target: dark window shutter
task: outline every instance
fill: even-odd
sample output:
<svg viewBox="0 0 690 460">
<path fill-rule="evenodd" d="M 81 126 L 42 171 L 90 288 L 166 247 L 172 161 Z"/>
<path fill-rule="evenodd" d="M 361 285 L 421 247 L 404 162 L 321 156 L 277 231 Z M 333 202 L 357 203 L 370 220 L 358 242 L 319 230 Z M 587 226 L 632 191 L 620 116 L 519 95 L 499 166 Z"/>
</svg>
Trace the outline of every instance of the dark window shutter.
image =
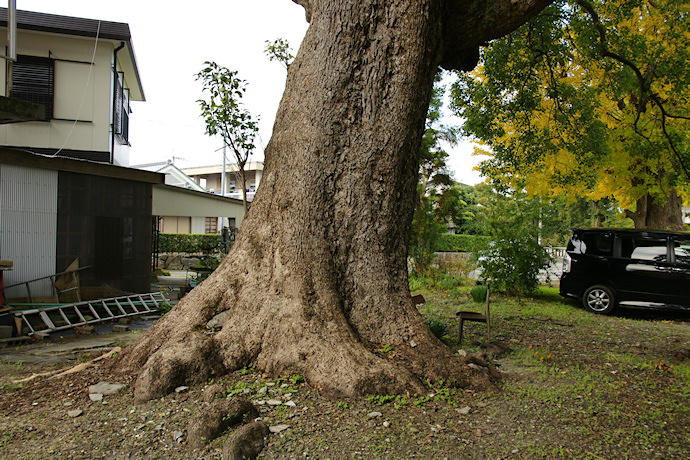
<svg viewBox="0 0 690 460">
<path fill-rule="evenodd" d="M 54 61 L 49 58 L 19 55 L 15 63 L 13 63 L 12 80 L 12 89 L 11 98 L 42 105 L 46 108 L 45 112 L 46 116 L 45 120 L 49 120 L 53 118 L 54 95 Z"/>
<path fill-rule="evenodd" d="M 121 81 L 119 73 L 115 72 L 115 83 L 114 106 L 114 110 L 113 129 L 116 134 L 122 134 L 122 114 L 123 96 L 124 98 L 123 90 L 123 86 Z"/>
</svg>

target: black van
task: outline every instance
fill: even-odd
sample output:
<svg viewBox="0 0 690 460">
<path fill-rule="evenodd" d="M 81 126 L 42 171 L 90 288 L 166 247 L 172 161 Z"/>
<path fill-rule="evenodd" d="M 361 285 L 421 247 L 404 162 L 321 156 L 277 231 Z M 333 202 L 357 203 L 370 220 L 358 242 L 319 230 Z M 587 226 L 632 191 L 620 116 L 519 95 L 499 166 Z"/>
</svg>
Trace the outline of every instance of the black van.
<svg viewBox="0 0 690 460">
<path fill-rule="evenodd" d="M 690 309 L 690 233 L 621 229 L 575 229 L 567 247 L 560 284 L 560 294 L 565 297 L 580 299 L 587 310 L 601 314 L 610 314 L 617 305 L 644 307 Z"/>
</svg>

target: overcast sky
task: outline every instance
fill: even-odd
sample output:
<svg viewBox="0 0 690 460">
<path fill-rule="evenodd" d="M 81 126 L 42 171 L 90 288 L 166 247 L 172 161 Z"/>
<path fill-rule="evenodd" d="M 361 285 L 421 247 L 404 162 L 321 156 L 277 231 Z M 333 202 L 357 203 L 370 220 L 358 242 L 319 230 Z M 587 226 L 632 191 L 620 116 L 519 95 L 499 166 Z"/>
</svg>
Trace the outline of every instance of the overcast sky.
<svg viewBox="0 0 690 460">
<path fill-rule="evenodd" d="M 287 38 L 295 53 L 307 28 L 303 8 L 289 0 L 198 0 L 191 2 L 176 2 L 157 0 L 120 0 L 113 2 L 94 0 L 17 0 L 17 9 L 128 23 L 147 102 L 132 104 L 130 131 L 130 165 L 173 159 L 180 168 L 217 164 L 222 161 L 220 139 L 206 136 L 197 101 L 202 97 L 201 86 L 193 77 L 202 68 L 204 61 L 214 61 L 238 72 L 240 78 L 248 82 L 244 103 L 253 116 L 260 119 L 260 147 L 252 159 L 263 160 L 263 148 L 269 141 L 275 115 L 285 84 L 286 71 L 279 63 L 269 61 L 264 53 L 266 39 Z M 470 169 L 478 159 L 470 155 L 472 148 L 465 144 L 451 151 L 450 165 L 455 171 L 455 179 L 471 185 L 480 181 L 478 174 Z"/>
</svg>

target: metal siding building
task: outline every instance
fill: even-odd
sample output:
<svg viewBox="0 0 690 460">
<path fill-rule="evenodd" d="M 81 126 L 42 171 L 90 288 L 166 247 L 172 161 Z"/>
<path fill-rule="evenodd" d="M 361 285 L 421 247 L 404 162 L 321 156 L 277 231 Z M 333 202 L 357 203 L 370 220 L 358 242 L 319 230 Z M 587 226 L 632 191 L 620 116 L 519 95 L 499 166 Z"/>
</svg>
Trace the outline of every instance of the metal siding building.
<svg viewBox="0 0 690 460">
<path fill-rule="evenodd" d="M 14 261 L 13 270 L 4 272 L 4 284 L 9 285 L 55 274 L 56 255 L 58 171 L 30 168 L 16 165 L 0 164 L 0 259 Z M 31 285 L 32 295 L 47 296 L 51 294 L 51 285 L 49 279 Z M 6 295 L 13 297 L 23 297 L 27 295 L 24 287 L 18 287 L 7 290 Z"/>
<path fill-rule="evenodd" d="M 152 219 L 152 185 L 164 183 L 164 175 L 88 161 L 49 157 L 0 148 L 0 259 L 13 261 L 13 270 L 4 272 L 4 285 L 22 283 L 64 271 L 77 257 L 81 267 L 90 267 L 79 274 L 82 296 L 100 296 L 104 289 L 143 293 L 150 290 Z M 31 293 L 34 298 L 42 299 L 51 295 L 52 287 L 49 280 L 43 284 L 31 283 Z M 24 286 L 10 289 L 4 293 L 9 300 L 29 297 Z"/>
</svg>

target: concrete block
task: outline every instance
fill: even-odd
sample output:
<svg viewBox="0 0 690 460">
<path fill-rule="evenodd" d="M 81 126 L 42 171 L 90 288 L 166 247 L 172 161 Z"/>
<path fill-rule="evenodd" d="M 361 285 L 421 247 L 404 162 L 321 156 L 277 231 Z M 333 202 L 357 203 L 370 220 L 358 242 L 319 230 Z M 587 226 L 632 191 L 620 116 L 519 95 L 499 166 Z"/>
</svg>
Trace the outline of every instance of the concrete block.
<svg viewBox="0 0 690 460">
<path fill-rule="evenodd" d="M 36 332 L 31 336 L 33 341 L 41 341 L 46 339 L 50 337 L 50 333 L 45 331 L 38 331 L 40 332 Z"/>
<path fill-rule="evenodd" d="M 13 331 L 13 327 L 4 325 L 0 327 L 0 338 L 11 338 L 12 336 Z"/>
<path fill-rule="evenodd" d="M 129 330 L 129 326 L 120 324 L 118 325 L 114 325 L 113 328 L 113 332 L 118 333 L 128 332 Z"/>
<path fill-rule="evenodd" d="M 76 334 L 90 335 L 95 333 L 95 327 L 91 325 L 85 325 L 81 326 L 76 326 L 75 329 Z"/>
<path fill-rule="evenodd" d="M 27 343 L 30 343 L 32 339 L 28 336 L 19 336 L 16 337 L 0 339 L 0 348 L 12 346 L 20 346 Z"/>
</svg>

